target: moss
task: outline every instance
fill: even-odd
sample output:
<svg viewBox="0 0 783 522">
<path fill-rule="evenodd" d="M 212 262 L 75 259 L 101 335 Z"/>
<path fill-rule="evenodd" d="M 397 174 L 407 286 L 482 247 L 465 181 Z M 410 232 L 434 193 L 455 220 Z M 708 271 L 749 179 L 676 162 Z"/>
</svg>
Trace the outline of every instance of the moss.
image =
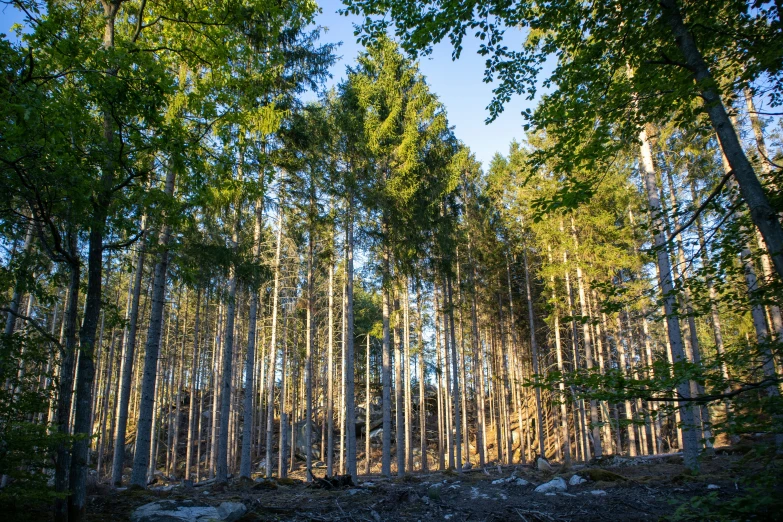
<svg viewBox="0 0 783 522">
<path fill-rule="evenodd" d="M 256 483 L 251 489 L 258 490 L 272 490 L 277 489 L 278 485 L 274 480 L 266 479 Z"/>
<path fill-rule="evenodd" d="M 440 488 L 438 487 L 433 486 L 428 489 L 427 494 L 430 499 L 435 500 L 440 500 Z"/>
<path fill-rule="evenodd" d="M 596 468 L 589 468 L 580 471 L 580 475 L 583 475 L 596 482 L 626 482 L 628 479 L 620 475 L 604 469 Z"/>
<path fill-rule="evenodd" d="M 407 474 L 402 477 L 398 477 L 393 480 L 393 482 L 398 484 L 409 483 L 420 483 L 421 479 L 420 478 L 410 474 Z"/>
</svg>

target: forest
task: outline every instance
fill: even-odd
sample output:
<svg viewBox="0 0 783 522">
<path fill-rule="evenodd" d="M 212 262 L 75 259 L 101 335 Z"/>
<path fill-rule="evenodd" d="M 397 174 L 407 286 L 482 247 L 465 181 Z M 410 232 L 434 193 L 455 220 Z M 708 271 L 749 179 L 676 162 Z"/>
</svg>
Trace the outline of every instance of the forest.
<svg viewBox="0 0 783 522">
<path fill-rule="evenodd" d="M 783 4 L 776 0 L 539 1 L 469 0 L 342 0 L 339 14 L 359 20 L 351 33 L 362 49 L 330 83 L 341 48 L 320 23 L 323 10 L 314 0 L 2 0 L 0 7 L 24 20 L 0 38 L 0 447 L 0 508 L 13 520 L 169 522 L 173 520 L 606 520 L 772 520 L 783 518 L 783 107 Z M 517 117 L 519 134 L 485 165 L 462 139 L 483 129 L 457 128 L 418 64 L 441 45 L 458 61 L 468 40 L 477 42 L 484 69 L 463 68 L 492 86 L 492 98 L 462 100 L 484 109 L 489 127 L 520 96 L 536 102 Z"/>
</svg>

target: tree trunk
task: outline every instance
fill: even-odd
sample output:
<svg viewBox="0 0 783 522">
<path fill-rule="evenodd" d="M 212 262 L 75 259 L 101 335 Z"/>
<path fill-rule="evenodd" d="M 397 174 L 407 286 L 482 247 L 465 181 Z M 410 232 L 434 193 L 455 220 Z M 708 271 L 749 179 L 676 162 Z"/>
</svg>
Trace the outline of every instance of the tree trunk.
<svg viewBox="0 0 783 522">
<path fill-rule="evenodd" d="M 69 444 L 70 440 L 66 438 L 70 433 L 70 415 L 72 403 L 72 397 L 74 366 L 76 355 L 76 335 L 81 267 L 79 262 L 74 256 L 74 261 L 70 265 L 70 279 L 63 319 L 64 353 L 60 354 L 62 358 L 58 390 L 56 419 L 57 431 L 61 438 L 56 449 L 55 478 L 55 492 L 65 496 L 69 488 L 69 476 L 71 457 Z M 68 499 L 64 496 L 55 501 L 55 521 L 60 522 L 68 521 Z M 76 255 L 76 234 L 70 230 L 68 234 L 69 251 L 72 256 Z"/>
<path fill-rule="evenodd" d="M 685 360 L 682 335 L 676 309 L 676 300 L 673 283 L 671 267 L 667 250 L 664 230 L 661 220 L 661 213 L 662 209 L 656 185 L 656 177 L 653 164 L 651 149 L 646 129 L 642 129 L 640 135 L 643 176 L 649 204 L 653 218 L 654 241 L 657 252 L 658 273 L 664 305 L 669 342 L 671 347 L 674 364 Z M 699 450 L 698 434 L 694 423 L 694 413 L 690 404 L 685 400 L 678 404 L 683 424 L 683 454 L 686 467 L 697 472 L 699 466 L 698 458 Z M 677 385 L 678 394 L 684 398 L 691 398 L 689 381 L 685 380 Z M 662 0 L 662 2 L 672 2 L 672 0 Z"/>
<path fill-rule="evenodd" d="M 152 299 L 152 308 L 150 314 L 144 362 L 141 396 L 136 436 L 136 443 L 131 484 L 145 489 L 147 482 L 147 471 L 149 460 L 155 385 L 157 376 L 157 363 L 160 346 L 169 256 L 168 244 L 171 233 L 171 228 L 165 221 L 165 215 L 158 243 L 160 250 L 159 257 L 154 269 Z M 173 196 L 176 172 L 174 168 L 168 168 L 164 191 L 167 196 Z"/>
<path fill-rule="evenodd" d="M 253 419 L 253 399 L 255 395 L 254 385 L 256 349 L 257 321 L 259 302 L 259 290 L 256 285 L 249 285 L 250 296 L 250 303 L 248 323 L 248 337 L 245 370 L 245 391 L 243 409 L 243 424 L 242 443 L 240 463 L 240 477 L 250 479 L 251 473 L 251 446 Z M 263 225 L 263 197 L 256 199 L 255 208 L 255 218 L 253 242 L 253 263 L 260 264 L 261 250 L 261 237 Z"/>
<path fill-rule="evenodd" d="M 280 269 L 283 223 L 283 202 L 281 197 L 278 211 L 276 248 L 274 266 L 274 277 L 272 301 L 272 314 L 271 335 L 269 351 L 270 360 L 267 381 L 266 445 L 265 464 L 265 477 L 270 479 L 272 472 L 272 452 L 274 405 L 274 379 L 277 349 L 277 329 L 278 305 L 280 290 Z M 296 444 L 294 439 L 291 444 Z"/>
<path fill-rule="evenodd" d="M 528 265 L 527 249 L 523 245 L 523 263 L 525 275 L 527 303 L 528 305 L 528 313 L 531 341 L 531 349 L 534 374 L 540 375 L 540 371 L 538 351 L 538 347 L 535 334 L 535 323 L 529 266 Z M 545 431 L 543 423 L 541 392 L 540 387 L 536 387 L 535 390 L 537 421 L 536 430 L 538 437 L 539 456 L 545 457 Z"/>
<path fill-rule="evenodd" d="M 707 113 L 745 201 L 749 208 L 751 219 L 763 236 L 778 276 L 783 278 L 783 232 L 777 214 L 771 204 L 742 147 L 733 124 L 730 120 L 720 96 L 713 85 L 714 81 L 706 61 L 697 46 L 694 36 L 686 26 L 677 0 L 659 0 L 679 48 L 683 55 L 698 87 Z"/>
<path fill-rule="evenodd" d="M 564 379 L 560 378 L 558 385 L 560 393 L 560 420 L 562 433 L 561 440 L 564 463 L 565 467 L 570 467 L 571 463 L 571 451 L 570 436 L 568 426 L 568 419 L 565 386 Z M 557 364 L 558 372 L 564 375 L 564 368 L 561 341 L 561 337 L 559 315 L 557 308 L 557 296 L 554 276 L 550 276 L 550 282 L 552 289 L 552 298 L 553 308 L 552 313 L 553 323 L 552 330 L 554 334 Z M 551 247 L 547 245 L 549 260 L 551 265 L 553 262 L 551 252 Z"/>
<path fill-rule="evenodd" d="M 371 471 L 371 440 L 370 435 L 371 417 L 370 384 L 370 367 L 370 335 L 368 332 L 366 342 L 366 376 L 365 419 L 365 474 L 369 475 Z"/>
<path fill-rule="evenodd" d="M 457 357 L 455 329 L 454 325 L 452 289 L 451 278 L 447 276 L 448 317 L 451 346 L 453 387 L 452 391 L 454 414 L 455 440 L 456 456 L 456 468 L 457 472 L 462 472 L 462 454 L 461 441 L 462 437 L 461 422 L 460 388 Z"/>
<path fill-rule="evenodd" d="M 426 384 L 425 345 L 423 335 L 423 315 L 422 306 L 421 283 L 417 280 L 416 284 L 417 294 L 417 298 L 416 302 L 417 306 L 417 332 L 418 352 L 419 380 L 419 418 L 420 440 L 421 466 L 421 472 L 428 472 L 428 458 L 426 432 Z"/>
<path fill-rule="evenodd" d="M 346 228 L 346 285 L 345 308 L 345 373 L 346 377 L 344 402 L 345 416 L 345 428 L 347 436 L 346 449 L 347 473 L 352 476 L 355 482 L 357 478 L 357 457 L 355 418 L 355 383 L 354 322 L 353 294 L 354 264 L 353 211 L 352 195 L 349 201 Z"/>
<path fill-rule="evenodd" d="M 401 317 L 400 318 L 399 296 L 397 295 L 394 302 L 395 324 L 393 341 L 394 347 L 394 370 L 395 376 L 394 380 L 395 402 L 395 439 L 396 451 L 397 475 L 401 477 L 405 474 L 405 467 L 406 463 L 405 456 L 404 410 L 404 394 L 403 371 L 404 363 L 400 345 Z"/>
<path fill-rule="evenodd" d="M 287 472 L 286 446 L 287 416 L 285 412 L 287 389 L 290 387 L 286 375 L 288 353 L 287 342 L 288 337 L 287 332 L 288 309 L 285 307 L 283 319 L 283 340 L 281 370 L 281 386 L 280 405 L 281 417 L 279 427 L 278 475 L 280 477 L 287 477 Z M 270 354 L 270 362 L 271 360 L 271 352 Z"/>
<path fill-rule="evenodd" d="M 407 469 L 413 471 L 412 435 L 411 433 L 412 427 L 411 419 L 412 419 L 410 359 L 410 339 L 409 288 L 407 277 L 403 279 L 404 286 L 403 301 L 403 352 L 401 361 L 403 366 L 404 404 L 405 457 Z"/>
<path fill-rule="evenodd" d="M 177 477 L 177 465 L 179 440 L 181 404 L 181 399 L 184 376 L 185 352 L 185 346 L 186 336 L 184 332 L 187 330 L 188 306 L 188 295 L 186 291 L 185 308 L 183 322 L 183 337 L 181 347 L 180 359 L 178 365 L 175 407 L 175 415 L 173 421 L 173 434 L 172 443 L 170 447 L 171 461 L 169 472 L 170 477 Z M 178 307 L 178 316 L 177 320 L 179 320 L 179 312 L 182 310 Z M 178 305 L 180 300 L 178 298 Z M 179 329 L 175 328 L 175 331 Z"/>
<path fill-rule="evenodd" d="M 390 308 L 389 252 L 388 247 L 384 244 L 382 256 L 382 313 L 383 335 L 382 358 L 382 412 L 383 416 L 382 449 L 382 475 L 387 477 L 391 476 L 391 381 L 390 326 L 389 322 Z M 383 233 L 387 235 L 387 228 L 384 222 Z"/>
<path fill-rule="evenodd" d="M 314 317 L 315 309 L 314 267 L 315 229 L 314 223 L 311 222 L 308 237 L 307 280 L 306 340 L 305 363 L 305 404 L 306 408 L 305 429 L 306 457 L 306 476 L 308 482 L 312 481 L 312 423 L 313 408 L 312 399 L 313 393 L 312 372 L 312 361 L 316 330 Z M 315 219 L 315 190 L 311 179 L 310 210 L 310 219 Z"/>
<path fill-rule="evenodd" d="M 235 321 L 237 286 L 236 266 L 232 263 L 229 274 L 228 294 L 227 299 L 225 335 L 222 357 L 221 395 L 216 470 L 216 483 L 225 483 L 228 479 L 228 460 L 229 422 L 231 410 L 231 400 L 235 328 Z M 241 212 L 238 207 L 235 212 L 232 236 L 232 249 L 237 250 L 239 236 L 239 219 Z"/>
<path fill-rule="evenodd" d="M 576 228 L 572 216 L 571 221 L 571 232 L 574 243 L 574 254 L 576 257 L 576 268 L 578 291 L 580 306 L 580 313 L 582 317 L 582 327 L 586 366 L 589 373 L 594 367 L 593 345 L 590 333 L 589 322 L 586 320 L 590 315 L 581 264 L 579 260 L 579 245 L 576 232 Z M 592 428 L 593 450 L 596 458 L 601 458 L 603 454 L 598 414 L 598 406 L 596 400 L 590 399 L 590 421 Z"/>
<path fill-rule="evenodd" d="M 334 260 L 331 255 L 329 259 L 328 278 L 328 287 L 327 291 L 328 297 L 327 340 L 327 382 L 326 435 L 327 439 L 326 454 L 327 476 L 333 476 L 334 454 L 334 328 L 333 324 L 334 320 Z M 334 234 L 332 234 L 331 241 L 331 247 L 334 248 Z M 347 339 L 345 332 L 343 336 Z"/>
<path fill-rule="evenodd" d="M 196 313 L 194 321 L 193 334 L 193 348 L 190 375 L 190 389 L 189 394 L 190 398 L 188 416 L 188 430 L 184 480 L 191 480 L 191 470 L 193 445 L 196 437 L 200 437 L 200 432 L 196 432 L 197 423 L 195 418 L 196 390 L 196 375 L 198 370 L 199 348 L 199 334 L 200 318 L 201 296 L 201 286 L 197 286 Z M 198 470 L 198 460 L 196 465 Z"/>
</svg>

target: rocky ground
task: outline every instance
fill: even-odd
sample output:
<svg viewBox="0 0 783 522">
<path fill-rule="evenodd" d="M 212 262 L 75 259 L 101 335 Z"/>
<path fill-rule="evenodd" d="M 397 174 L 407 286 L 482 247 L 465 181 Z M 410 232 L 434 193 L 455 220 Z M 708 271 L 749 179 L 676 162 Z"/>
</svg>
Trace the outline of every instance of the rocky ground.
<svg viewBox="0 0 783 522">
<path fill-rule="evenodd" d="M 88 519 L 92 521 L 171 522 L 329 521 L 346 520 L 376 522 L 447 520 L 452 521 L 569 521 L 639 520 L 668 521 L 719 519 L 700 515 L 704 499 L 725 501 L 742 498 L 745 505 L 751 505 L 751 516 L 729 516 L 726 520 L 783 520 L 783 500 L 773 499 L 761 513 L 754 507 L 758 500 L 747 486 L 749 477 L 776 476 L 770 470 L 779 468 L 780 458 L 771 453 L 760 454 L 746 448 L 721 449 L 714 455 L 702 457 L 700 474 L 688 473 L 679 455 L 633 458 L 609 457 L 587 465 L 577 464 L 568 469 L 553 463 L 550 470 L 531 465 L 499 466 L 495 464 L 458 473 L 450 471 L 385 478 L 375 474 L 361 477 L 357 485 L 323 481 L 324 469 L 315 469 L 316 484 L 306 484 L 302 464 L 289 478 L 280 480 L 231 480 L 226 486 L 208 482 L 194 485 L 160 478 L 146 490 L 125 488 L 115 489 L 103 484 L 92 484 L 89 488 Z M 0 520 L 51 520 L 48 502 L 38 510 L 0 514 Z M 687 518 L 677 515 L 678 506 L 695 506 Z M 783 499 L 783 482 L 774 486 Z"/>
<path fill-rule="evenodd" d="M 99 485 L 90 498 L 90 519 L 99 521 L 168 522 L 179 520 L 267 521 L 280 520 L 310 520 L 319 521 L 350 520 L 380 522 L 403 520 L 486 520 L 556 521 L 577 520 L 659 520 L 669 518 L 680 504 L 713 493 L 725 498 L 743 494 L 738 477 L 749 469 L 741 454 L 719 454 L 703 458 L 701 474 L 695 476 L 687 473 L 678 455 L 636 459 L 610 458 L 588 466 L 574 465 L 569 471 L 555 465 L 551 471 L 535 469 L 531 466 L 490 466 L 461 473 L 441 472 L 388 479 L 377 476 L 363 477 L 359 484 L 318 487 L 306 484 L 297 473 L 287 480 L 232 481 L 227 486 L 170 484 L 157 485 L 146 491 L 128 490 L 118 491 Z"/>
</svg>

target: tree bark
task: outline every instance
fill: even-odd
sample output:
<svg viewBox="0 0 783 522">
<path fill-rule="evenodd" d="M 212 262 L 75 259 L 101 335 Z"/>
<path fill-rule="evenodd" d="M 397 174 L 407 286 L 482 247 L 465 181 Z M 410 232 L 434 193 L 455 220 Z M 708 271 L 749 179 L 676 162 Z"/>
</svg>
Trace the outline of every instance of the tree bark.
<svg viewBox="0 0 783 522">
<path fill-rule="evenodd" d="M 568 419 L 564 378 L 560 378 L 558 385 L 560 393 L 560 420 L 562 433 L 561 440 L 564 464 L 568 468 L 571 464 L 571 446 L 568 425 Z M 559 315 L 557 307 L 557 298 L 554 274 L 550 278 L 550 284 L 552 288 L 552 297 L 553 309 L 552 313 L 553 323 L 552 330 L 554 334 L 557 366 L 559 372 L 564 375 L 564 367 L 561 342 L 561 337 Z M 551 247 L 547 244 L 550 265 L 553 262 L 551 254 Z"/>
<path fill-rule="evenodd" d="M 348 211 L 346 226 L 346 259 L 345 263 L 346 267 L 345 325 L 345 376 L 346 374 L 344 405 L 345 412 L 346 450 L 347 473 L 356 481 L 358 477 L 357 470 L 357 456 L 355 418 L 355 367 L 354 330 L 354 292 L 353 288 L 354 270 L 353 205 L 352 195 L 349 196 Z M 366 417 L 369 423 L 369 410 Z"/>
<path fill-rule="evenodd" d="M 131 484 L 145 489 L 147 482 L 147 471 L 149 460 L 155 385 L 157 376 L 157 362 L 160 348 L 168 264 L 169 260 L 168 244 L 171 233 L 171 228 L 165 221 L 165 215 L 158 243 L 159 250 L 158 260 L 155 266 L 153 280 L 152 305 L 150 314 L 145 353 L 142 383 L 142 388 L 136 436 L 136 446 L 131 480 Z M 176 173 L 174 168 L 168 168 L 164 191 L 167 196 L 173 196 Z"/>
<path fill-rule="evenodd" d="M 739 186 L 742 197 L 749 208 L 751 219 L 763 236 L 778 277 L 783 278 L 783 232 L 777 214 L 771 204 L 742 147 L 733 124 L 730 120 L 722 100 L 715 87 L 715 83 L 706 61 L 698 47 L 693 35 L 685 24 L 677 0 L 659 0 L 678 47 L 682 53 L 693 76 L 704 102 L 704 106 L 735 178 Z"/>
<path fill-rule="evenodd" d="M 269 351 L 270 360 L 267 381 L 267 411 L 265 469 L 265 477 L 270 479 L 272 472 L 272 453 L 274 405 L 274 379 L 277 349 L 277 335 L 278 305 L 280 290 L 280 269 L 283 223 L 283 202 L 281 196 L 279 204 L 277 224 L 277 234 L 274 267 L 274 281 L 273 285 L 271 335 Z"/>
<path fill-rule="evenodd" d="M 196 390 L 199 355 L 199 335 L 200 319 L 201 297 L 201 286 L 197 286 L 196 307 L 196 311 L 194 320 L 193 335 L 193 348 L 190 373 L 189 409 L 188 414 L 188 430 L 186 454 L 185 467 L 185 480 L 191 480 L 191 472 L 193 445 L 196 437 L 200 437 L 200 432 L 196 432 L 197 423 L 195 418 Z"/>
<path fill-rule="evenodd" d="M 242 443 L 240 463 L 240 478 L 251 479 L 251 446 L 253 419 L 253 399 L 255 395 L 254 385 L 256 350 L 257 322 L 259 303 L 259 289 L 253 284 L 249 286 L 250 294 L 250 303 L 248 323 L 248 337 L 245 370 L 245 392 L 243 408 L 243 424 Z M 253 262 L 259 265 L 261 254 L 261 237 L 263 225 L 263 217 L 264 205 L 262 196 L 255 201 L 255 217 L 253 243 Z"/>
<path fill-rule="evenodd" d="M 535 320 L 531 287 L 530 273 L 528 264 L 527 249 L 523 245 L 523 263 L 525 275 L 527 303 L 528 305 L 528 313 L 531 341 L 531 349 L 534 374 L 540 375 L 540 370 L 538 348 L 535 333 Z M 543 422 L 541 391 L 540 387 L 536 387 L 535 392 L 537 421 L 536 430 L 538 437 L 539 456 L 545 457 L 545 430 Z"/>
<path fill-rule="evenodd" d="M 680 326 L 676 308 L 676 298 L 674 290 L 671 268 L 661 216 L 662 208 L 656 184 L 656 176 L 653 164 L 651 149 L 646 128 L 640 132 L 641 151 L 643 178 L 653 219 L 654 242 L 657 252 L 658 272 L 668 331 L 668 337 L 671 348 L 674 363 L 680 363 L 686 360 Z M 686 466 L 693 471 L 697 471 L 699 467 L 698 457 L 699 451 L 698 435 L 694 421 L 694 413 L 691 405 L 686 400 L 678 404 L 683 425 L 683 455 Z M 677 391 L 682 398 L 691 398 L 689 381 L 685 380 L 677 385 Z M 671 0 L 662 0 L 662 2 L 671 2 Z"/>
<path fill-rule="evenodd" d="M 461 422 L 460 387 L 457 358 L 455 328 L 454 325 L 452 289 L 451 278 L 446 276 L 447 288 L 449 329 L 451 345 L 453 387 L 452 391 L 454 414 L 455 440 L 456 456 L 456 468 L 457 472 L 462 472 L 462 449 L 461 445 L 462 437 Z"/>
<path fill-rule="evenodd" d="M 387 245 L 383 245 L 382 260 L 382 319 L 383 329 L 382 362 L 382 413 L 383 417 L 382 448 L 382 475 L 387 477 L 391 475 L 391 381 L 390 326 L 389 322 L 390 308 L 389 254 Z M 387 228 L 384 222 L 383 233 L 387 235 Z"/>
<path fill-rule="evenodd" d="M 217 451 L 216 474 L 215 478 L 217 483 L 224 483 L 228 481 L 228 460 L 229 422 L 231 410 L 231 400 L 235 329 L 235 323 L 237 284 L 236 266 L 233 262 L 230 268 L 226 312 L 225 336 L 222 357 L 221 388 L 221 403 L 219 419 L 219 427 Z M 232 236 L 232 247 L 235 251 L 238 245 L 240 209 L 236 208 L 235 212 Z"/>
</svg>

